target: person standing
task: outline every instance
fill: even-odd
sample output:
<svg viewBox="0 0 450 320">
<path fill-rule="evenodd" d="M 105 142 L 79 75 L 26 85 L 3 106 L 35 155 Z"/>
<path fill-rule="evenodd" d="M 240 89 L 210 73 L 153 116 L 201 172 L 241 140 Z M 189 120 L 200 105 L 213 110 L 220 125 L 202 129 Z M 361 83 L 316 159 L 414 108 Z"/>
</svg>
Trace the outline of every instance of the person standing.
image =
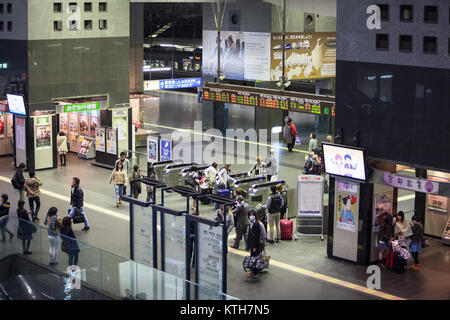
<svg viewBox="0 0 450 320">
<path fill-rule="evenodd" d="M 235 217 L 236 215 L 236 238 L 234 244 L 232 248 L 239 249 L 239 245 L 242 237 L 244 237 L 244 240 L 246 251 L 248 250 L 247 239 L 247 234 L 249 223 L 249 216 L 248 218 L 249 209 L 248 205 L 244 202 L 244 198 L 241 196 L 237 196 L 237 203 L 236 207 L 232 212 Z"/>
<path fill-rule="evenodd" d="M 271 182 L 272 176 L 278 175 L 278 170 L 277 161 L 275 157 L 275 151 L 272 149 L 269 154 L 269 155 L 265 161 L 266 173 L 267 177 L 267 181 Z"/>
<path fill-rule="evenodd" d="M 64 132 L 62 131 L 60 131 L 57 140 L 57 149 L 60 159 L 60 165 L 62 166 L 66 166 L 66 155 L 68 151 L 68 141 L 66 136 Z"/>
<path fill-rule="evenodd" d="M 49 252 L 49 263 L 51 266 L 57 264 L 58 244 L 59 246 L 58 232 L 61 228 L 61 224 L 60 220 L 57 215 L 58 211 L 56 207 L 51 207 L 48 212 L 45 220 L 43 225 L 48 225 L 48 230 Z"/>
<path fill-rule="evenodd" d="M 251 176 L 254 171 L 254 176 L 258 176 L 262 175 L 265 164 L 262 162 L 260 157 L 257 157 L 256 160 L 256 162 L 252 167 L 247 174 L 249 175 L 247 176 Z"/>
<path fill-rule="evenodd" d="M 227 227 L 227 236 L 230 234 L 234 226 L 233 216 L 232 214 L 231 207 L 227 207 L 225 210 L 225 206 L 222 204 L 219 209 L 216 210 L 216 213 L 213 221 L 225 223 Z"/>
<path fill-rule="evenodd" d="M 122 162 L 118 161 L 120 162 L 116 162 L 116 166 L 112 173 L 110 177 L 110 185 L 113 181 L 114 182 L 114 186 L 116 198 L 116 207 L 119 207 L 121 203 L 120 196 L 124 196 L 124 187 L 126 186 L 127 180 L 127 176 L 125 171 L 123 168 Z"/>
<path fill-rule="evenodd" d="M 20 200 L 18 203 L 17 215 L 19 219 L 18 238 L 22 240 L 23 255 L 29 255 L 33 253 L 29 251 L 32 238 L 32 233 L 36 231 L 36 227 L 32 223 L 29 217 L 30 212 L 32 215 L 32 211 L 27 212 L 24 208 L 25 202 Z"/>
<path fill-rule="evenodd" d="M 153 199 L 153 187 L 149 185 L 147 185 L 146 190 L 147 194 L 146 201 L 147 202 L 155 201 L 157 199 Z M 158 180 L 155 169 L 152 165 L 148 169 L 147 176 L 149 179 L 154 180 Z"/>
<path fill-rule="evenodd" d="M 80 180 L 78 177 L 74 177 L 72 182 L 71 189 L 71 199 L 70 204 L 72 208 L 70 210 L 69 217 L 72 218 L 78 213 L 82 214 L 84 217 L 84 221 L 85 227 L 81 230 L 84 231 L 88 231 L 90 228 L 88 221 L 88 219 L 84 211 L 84 195 L 83 191 L 80 186 Z"/>
<path fill-rule="evenodd" d="M 215 162 L 213 162 L 205 171 L 205 175 L 206 175 L 210 190 L 213 190 L 215 185 L 216 177 L 218 173 L 218 164 Z"/>
<path fill-rule="evenodd" d="M 309 146 L 308 149 L 308 153 L 313 152 L 314 149 L 317 149 L 318 145 L 317 138 L 316 140 L 316 135 L 315 133 L 311 133 L 310 136 Z"/>
<path fill-rule="evenodd" d="M 72 227 L 72 223 L 70 217 L 65 217 L 62 221 L 61 236 L 62 243 L 61 248 L 62 251 L 68 254 L 69 260 L 69 266 L 78 265 L 78 260 L 80 249 L 74 233 Z"/>
<path fill-rule="evenodd" d="M 285 123 L 283 129 L 283 137 L 284 141 L 286 144 L 289 151 L 290 153 L 291 149 L 290 146 L 292 141 L 291 130 L 291 129 L 289 125 L 289 117 L 285 117 Z"/>
<path fill-rule="evenodd" d="M 261 226 L 257 218 L 256 211 L 252 210 L 249 212 L 248 241 L 247 239 L 248 247 L 248 251 L 250 252 L 250 256 L 254 257 L 258 257 L 261 252 Z M 249 273 L 248 271 L 248 276 L 254 276 L 258 273 L 257 269 L 253 267 Z"/>
<path fill-rule="evenodd" d="M 134 164 L 133 171 L 131 178 L 131 181 L 136 181 L 131 184 L 131 187 L 134 199 L 138 199 L 138 198 L 142 191 L 141 182 L 139 181 L 141 178 L 141 176 L 139 172 L 139 166 Z"/>
<path fill-rule="evenodd" d="M 281 184 L 277 184 L 276 187 L 278 193 L 282 196 L 283 200 L 283 205 L 280 211 L 280 221 L 283 220 L 288 208 L 288 197 L 287 190 L 283 190 L 283 186 Z"/>
<path fill-rule="evenodd" d="M 217 188 L 220 189 L 227 189 L 229 185 L 229 181 L 234 179 L 229 176 L 230 171 L 231 173 L 230 167 L 231 169 L 231 164 L 225 164 L 225 166 L 218 172 L 216 182 L 217 180 Z"/>
<path fill-rule="evenodd" d="M 20 163 L 18 168 L 17 169 L 15 174 L 11 181 L 17 197 L 17 200 L 25 200 L 25 190 L 24 192 L 25 184 L 25 180 L 23 175 L 23 171 L 24 171 L 26 166 L 24 163 Z"/>
<path fill-rule="evenodd" d="M 269 214 L 269 228 L 270 230 L 268 242 L 271 243 L 278 242 L 280 238 L 280 215 L 281 209 L 284 204 L 283 197 L 277 193 L 277 186 L 271 186 L 271 193 L 268 198 L 266 205 L 264 207 L 268 210 Z M 274 242 L 274 229 L 276 229 L 277 236 Z"/>
<path fill-rule="evenodd" d="M 126 154 L 125 152 L 121 152 L 120 155 L 120 157 L 117 161 L 116 159 L 115 167 L 117 167 L 117 163 L 120 162 L 122 163 L 123 169 L 125 173 L 127 180 L 128 178 L 128 177 L 131 172 L 131 166 L 130 161 L 126 158 Z M 126 184 L 124 187 L 123 194 L 125 194 L 127 193 L 127 189 Z"/>
<path fill-rule="evenodd" d="M 396 223 L 395 222 L 394 232 L 394 236 L 396 239 L 403 238 L 404 238 L 405 235 L 408 229 L 408 224 L 404 216 L 404 212 L 403 211 L 399 211 L 397 214 Z"/>
<path fill-rule="evenodd" d="M 417 271 L 421 270 L 421 266 L 419 263 L 419 252 L 421 252 L 423 239 L 423 231 L 424 229 L 422 224 L 419 220 L 417 216 L 413 216 L 412 219 L 411 227 L 413 234 L 411 239 L 410 250 L 412 256 L 414 260 L 414 265 L 410 268 Z"/>
<path fill-rule="evenodd" d="M 2 236 L 2 242 L 6 241 L 5 233 L 6 234 L 7 232 L 10 236 L 10 240 L 12 240 L 14 236 L 14 234 L 9 231 L 6 227 L 9 217 L 9 211 L 11 207 L 11 205 L 8 201 L 8 195 L 6 194 L 2 194 L 1 198 L 0 211 L 0 229 Z"/>
<path fill-rule="evenodd" d="M 287 123 L 288 128 L 285 129 L 288 130 L 289 130 L 289 134 L 285 134 L 285 140 L 290 137 L 290 142 L 288 145 L 289 152 L 292 152 L 294 147 L 295 147 L 296 139 L 298 135 L 298 132 L 291 118 L 288 118 Z"/>
<path fill-rule="evenodd" d="M 30 170 L 29 174 L 29 178 L 25 180 L 25 187 L 27 194 L 30 209 L 32 213 L 32 222 L 39 221 L 38 214 L 41 206 L 40 197 L 40 189 L 39 187 L 43 185 L 41 181 L 35 176 L 35 172 Z M 34 208 L 34 204 L 36 204 L 36 209 Z"/>
</svg>

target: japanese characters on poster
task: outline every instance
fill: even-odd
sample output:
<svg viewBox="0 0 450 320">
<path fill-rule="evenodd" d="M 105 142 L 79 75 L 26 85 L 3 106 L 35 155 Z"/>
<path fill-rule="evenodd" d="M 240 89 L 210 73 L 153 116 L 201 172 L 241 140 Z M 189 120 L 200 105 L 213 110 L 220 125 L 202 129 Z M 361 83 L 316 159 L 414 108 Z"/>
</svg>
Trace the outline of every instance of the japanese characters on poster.
<svg viewBox="0 0 450 320">
<path fill-rule="evenodd" d="M 170 139 L 166 139 L 162 138 L 160 141 L 160 161 L 167 161 L 172 160 L 172 140 Z"/>
<path fill-rule="evenodd" d="M 383 178 L 384 184 L 390 186 L 398 188 L 406 189 L 418 192 L 435 194 L 439 194 L 439 183 L 423 179 L 414 178 L 412 177 L 399 175 L 391 173 L 385 173 Z"/>
<path fill-rule="evenodd" d="M 107 153 L 117 155 L 117 142 L 116 129 L 108 129 L 106 130 L 107 138 Z"/>
<path fill-rule="evenodd" d="M 427 194 L 427 208 L 445 213 L 447 213 L 448 205 L 448 198 L 446 197 L 429 194 L 428 196 Z M 447 183 L 449 182 L 447 178 L 429 174 L 427 179 L 438 182 L 443 182 Z"/>
<path fill-rule="evenodd" d="M 16 138 L 15 136 L 16 144 L 16 148 L 22 150 L 26 150 L 25 147 L 26 132 L 25 129 L 25 120 L 22 118 L 16 118 L 16 128 L 15 126 L 16 134 Z"/>
<path fill-rule="evenodd" d="M 78 121 L 78 113 L 69 113 L 69 134 L 70 140 L 75 141 L 77 140 L 79 132 Z"/>
<path fill-rule="evenodd" d="M 147 153 L 148 155 L 147 162 L 150 162 L 149 163 L 158 161 L 159 149 L 159 142 L 157 137 L 148 136 L 147 139 L 147 146 L 148 148 Z"/>
<path fill-rule="evenodd" d="M 95 147 L 96 145 L 96 150 L 101 152 L 105 152 L 105 143 L 106 139 L 105 134 L 105 128 L 100 127 L 96 127 L 96 135 L 95 133 L 96 138 L 96 142 Z"/>
<path fill-rule="evenodd" d="M 112 114 L 113 120 L 113 125 L 112 123 L 113 128 L 117 128 L 118 130 L 118 140 L 127 140 L 128 138 L 128 134 L 127 136 L 128 130 L 128 111 L 126 108 L 125 110 L 121 110 L 113 111 L 113 116 Z"/>
<path fill-rule="evenodd" d="M 69 130 L 68 115 L 67 113 L 60 113 L 59 116 L 59 130 L 64 132 L 67 136 L 69 134 Z"/>
<path fill-rule="evenodd" d="M 35 140 L 36 149 L 41 149 L 50 148 L 51 146 L 51 128 L 50 117 L 42 117 L 38 118 L 35 118 L 35 123 L 36 127 L 35 132 Z"/>
<path fill-rule="evenodd" d="M 348 182 L 344 182 L 340 181 L 337 187 L 336 220 L 336 226 L 337 228 L 353 232 L 357 232 L 357 227 L 356 222 L 358 211 L 358 188 L 357 184 L 352 183 Z"/>
<path fill-rule="evenodd" d="M 385 192 L 387 193 L 376 194 L 374 197 L 374 209 L 372 228 L 373 226 L 373 232 L 377 232 L 380 231 L 379 228 L 378 221 L 377 217 L 382 213 L 385 212 L 392 213 L 393 201 L 393 193 L 391 192 Z"/>
</svg>

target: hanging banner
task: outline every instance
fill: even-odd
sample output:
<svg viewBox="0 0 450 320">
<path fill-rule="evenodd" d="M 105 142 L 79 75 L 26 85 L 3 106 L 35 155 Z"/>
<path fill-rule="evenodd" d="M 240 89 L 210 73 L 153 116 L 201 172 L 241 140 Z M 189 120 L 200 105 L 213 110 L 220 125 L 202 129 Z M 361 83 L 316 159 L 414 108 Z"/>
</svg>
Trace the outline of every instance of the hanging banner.
<svg viewBox="0 0 450 320">
<path fill-rule="evenodd" d="M 357 231 L 356 221 L 358 209 L 358 194 L 349 192 L 346 190 L 355 190 L 355 185 L 357 191 L 357 185 L 349 182 L 344 185 L 350 186 L 347 188 L 339 188 L 339 183 L 337 188 L 336 219 L 336 226 L 337 228 L 353 232 Z"/>
<path fill-rule="evenodd" d="M 286 78 L 289 80 L 310 79 L 327 78 L 336 76 L 336 32 L 314 32 L 312 33 L 287 33 L 285 43 L 285 66 Z M 282 37 L 281 33 L 273 33 L 271 44 L 271 81 L 279 81 L 282 76 Z"/>
<path fill-rule="evenodd" d="M 384 175 L 384 184 L 390 186 L 398 188 L 406 189 L 418 192 L 433 194 L 439 194 L 439 183 L 424 179 L 420 179 L 412 177 L 399 175 L 385 172 Z"/>
<path fill-rule="evenodd" d="M 99 127 L 97 127 L 95 131 L 97 132 L 95 133 L 96 139 L 96 150 L 101 152 L 105 152 L 105 139 L 106 141 L 105 132 L 105 128 Z"/>
<path fill-rule="evenodd" d="M 158 137 L 148 136 L 147 137 L 147 162 L 149 163 L 156 162 L 158 161 L 159 151 L 159 141 Z"/>
<path fill-rule="evenodd" d="M 35 118 L 35 141 L 36 149 L 43 149 L 50 148 L 51 146 L 51 130 L 50 117 L 38 117 L 40 118 Z"/>
<path fill-rule="evenodd" d="M 160 161 L 167 161 L 172 160 L 172 140 L 170 139 L 161 138 L 160 141 Z"/>
<path fill-rule="evenodd" d="M 106 130 L 107 138 L 107 153 L 117 155 L 117 133 L 116 135 L 117 130 L 115 129 L 108 129 Z"/>
</svg>

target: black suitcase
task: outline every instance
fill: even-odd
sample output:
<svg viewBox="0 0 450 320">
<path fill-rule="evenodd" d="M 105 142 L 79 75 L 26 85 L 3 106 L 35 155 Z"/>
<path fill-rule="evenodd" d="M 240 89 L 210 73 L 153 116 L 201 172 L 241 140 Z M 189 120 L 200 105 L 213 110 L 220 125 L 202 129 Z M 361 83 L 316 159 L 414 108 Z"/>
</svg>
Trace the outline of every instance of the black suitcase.
<svg viewBox="0 0 450 320">
<path fill-rule="evenodd" d="M 80 224 L 85 222 L 85 220 L 84 216 L 79 209 L 75 209 L 75 213 L 73 217 L 72 218 L 73 224 Z M 69 214 L 71 210 L 72 209 L 69 209 Z"/>
<path fill-rule="evenodd" d="M 400 254 L 397 252 L 395 252 L 394 255 L 393 267 L 393 271 L 397 273 L 403 273 L 406 271 L 407 265 L 407 260 L 402 258 Z"/>
</svg>

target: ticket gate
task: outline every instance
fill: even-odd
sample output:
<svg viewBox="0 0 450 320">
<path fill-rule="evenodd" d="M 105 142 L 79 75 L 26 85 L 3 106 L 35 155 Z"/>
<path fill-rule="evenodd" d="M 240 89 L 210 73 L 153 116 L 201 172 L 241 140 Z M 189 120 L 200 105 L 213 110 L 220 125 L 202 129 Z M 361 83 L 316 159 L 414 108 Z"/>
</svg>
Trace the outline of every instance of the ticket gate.
<svg viewBox="0 0 450 320">
<path fill-rule="evenodd" d="M 186 164 L 182 163 L 180 164 L 171 164 L 166 166 L 164 172 L 161 177 L 158 176 L 159 180 L 165 184 L 169 187 L 180 186 L 184 185 L 184 181 L 183 177 L 182 172 L 183 169 L 198 165 L 196 163 L 192 163 Z"/>
<path fill-rule="evenodd" d="M 251 186 L 248 190 L 248 200 L 247 202 L 251 208 L 257 208 L 258 205 L 265 205 L 269 196 L 271 192 L 270 188 L 272 186 L 280 184 L 286 187 L 285 182 L 284 180 L 276 180 L 278 181 L 268 182 L 256 183 Z M 289 190 L 288 193 L 289 195 Z"/>
<path fill-rule="evenodd" d="M 233 185 L 234 189 L 235 190 L 239 188 L 243 189 L 247 194 L 247 197 L 243 197 L 246 199 L 248 198 L 248 190 L 256 183 L 266 182 L 266 177 L 262 176 L 256 176 L 258 177 L 254 177 L 246 178 L 244 177 L 240 179 L 235 181 Z"/>
<path fill-rule="evenodd" d="M 152 166 L 155 170 L 156 176 L 158 180 L 162 181 L 162 178 L 165 173 L 167 164 L 168 165 L 181 163 L 183 161 L 179 160 L 169 160 L 165 161 L 162 161 L 147 163 L 147 172 L 149 171 Z"/>
</svg>

